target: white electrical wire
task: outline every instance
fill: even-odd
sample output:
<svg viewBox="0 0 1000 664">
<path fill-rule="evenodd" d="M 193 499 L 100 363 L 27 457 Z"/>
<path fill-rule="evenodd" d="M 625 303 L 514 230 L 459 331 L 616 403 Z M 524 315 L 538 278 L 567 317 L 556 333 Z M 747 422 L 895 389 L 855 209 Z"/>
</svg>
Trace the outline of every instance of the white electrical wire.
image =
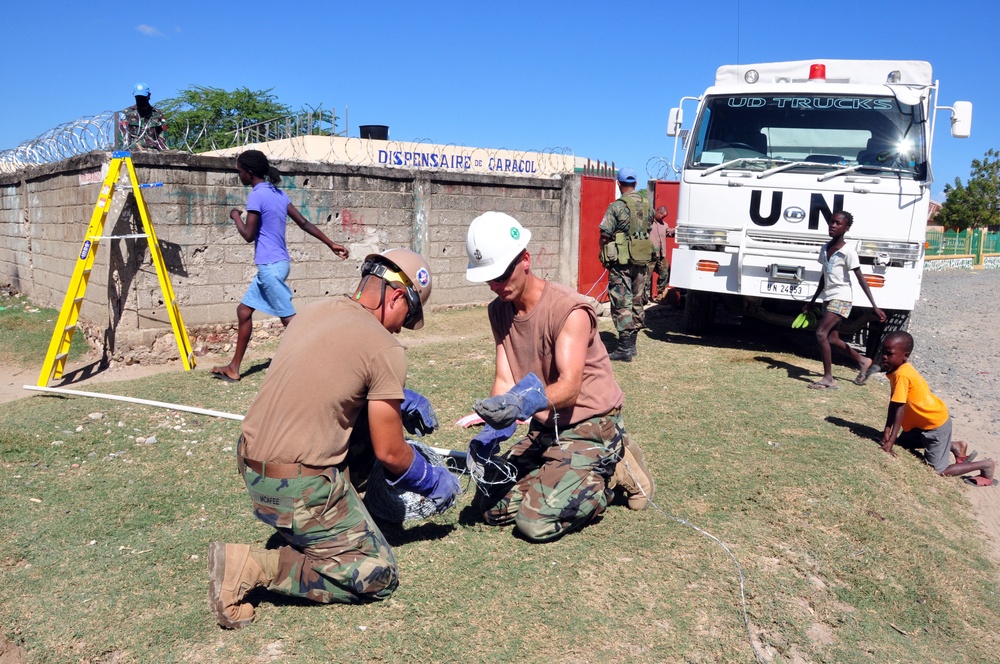
<svg viewBox="0 0 1000 664">
<path fill-rule="evenodd" d="M 650 496 L 646 494 L 632 469 L 627 461 L 622 459 L 626 469 L 635 484 L 651 506 L 661 514 L 672 519 L 685 526 L 690 528 L 714 541 L 728 554 L 737 570 L 741 597 L 743 622 L 756 660 L 762 664 L 769 661 L 760 653 L 754 640 L 750 625 L 745 590 L 745 577 L 739 561 L 727 545 L 718 537 L 684 519 L 668 513 L 655 503 Z"/>
<path fill-rule="evenodd" d="M 110 394 L 99 393 L 31 385 L 24 385 L 23 389 L 28 390 L 75 396 L 81 396 L 106 399 L 146 405 L 174 410 L 230 419 L 241 420 L 245 418 L 241 415 L 228 413 L 195 407 Z"/>
<path fill-rule="evenodd" d="M 204 415 L 240 421 L 244 419 L 243 415 L 235 414 L 172 403 L 156 401 L 104 393 L 100 393 L 32 385 L 23 385 L 23 390 L 36 391 L 71 396 L 80 396 L 127 402 Z M 434 447 L 427 447 L 427 449 L 442 457 L 460 460 L 465 459 L 466 453 L 454 450 Z"/>
</svg>

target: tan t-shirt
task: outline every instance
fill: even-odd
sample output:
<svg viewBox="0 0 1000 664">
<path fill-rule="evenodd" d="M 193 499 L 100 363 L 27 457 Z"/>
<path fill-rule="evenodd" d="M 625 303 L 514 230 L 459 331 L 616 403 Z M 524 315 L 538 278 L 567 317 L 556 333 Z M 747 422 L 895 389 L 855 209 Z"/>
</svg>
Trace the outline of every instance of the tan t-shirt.
<svg viewBox="0 0 1000 664">
<path fill-rule="evenodd" d="M 516 383 L 530 372 L 535 373 L 546 386 L 556 381 L 559 376 L 555 360 L 555 342 L 571 312 L 580 308 L 588 313 L 591 325 L 580 393 L 575 405 L 559 411 L 558 425 L 560 429 L 573 425 L 589 418 L 605 414 L 623 404 L 623 393 L 614 378 L 607 351 L 598 336 L 596 314 L 589 302 L 576 292 L 560 284 L 547 282 L 537 305 L 527 314 L 516 315 L 512 304 L 496 298 L 487 309 L 496 342 L 503 344 Z M 551 425 L 551 408 L 533 415 L 538 422 L 547 426 Z"/>
<path fill-rule="evenodd" d="M 299 463 L 321 467 L 337 465 L 345 459 L 350 435 L 360 412 L 368 400 L 402 399 L 407 367 L 404 349 L 370 312 L 348 298 L 337 298 L 316 303 L 303 308 L 293 319 L 285 331 L 262 384 L 242 423 L 245 456 L 254 460 L 282 463 Z"/>
<path fill-rule="evenodd" d="M 667 258 L 668 254 L 666 243 L 667 237 L 666 231 L 670 228 L 665 221 L 659 222 L 654 221 L 651 227 L 649 239 L 652 241 L 657 254 L 661 258 Z"/>
</svg>

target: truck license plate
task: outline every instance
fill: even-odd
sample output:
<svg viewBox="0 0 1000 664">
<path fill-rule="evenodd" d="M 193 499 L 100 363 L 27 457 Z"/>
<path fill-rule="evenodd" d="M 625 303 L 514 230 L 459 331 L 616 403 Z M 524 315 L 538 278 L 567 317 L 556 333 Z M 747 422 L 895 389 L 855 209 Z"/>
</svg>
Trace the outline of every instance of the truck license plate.
<svg viewBox="0 0 1000 664">
<path fill-rule="evenodd" d="M 807 284 L 803 283 L 763 282 L 761 284 L 761 293 L 780 294 L 785 295 L 798 296 L 809 295 L 811 291 L 808 288 Z"/>
</svg>

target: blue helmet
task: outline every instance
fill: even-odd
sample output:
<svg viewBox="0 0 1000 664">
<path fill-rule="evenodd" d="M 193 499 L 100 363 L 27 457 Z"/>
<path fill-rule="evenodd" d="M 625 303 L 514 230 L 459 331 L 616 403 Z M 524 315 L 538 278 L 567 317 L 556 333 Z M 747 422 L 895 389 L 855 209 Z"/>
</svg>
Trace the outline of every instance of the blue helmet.
<svg viewBox="0 0 1000 664">
<path fill-rule="evenodd" d="M 143 96 L 150 97 L 150 91 L 148 85 L 143 82 L 139 82 L 134 87 L 134 96 Z"/>
<path fill-rule="evenodd" d="M 618 172 L 617 179 L 620 183 L 629 184 L 637 184 L 637 175 L 635 170 L 629 167 L 621 167 Z"/>
</svg>

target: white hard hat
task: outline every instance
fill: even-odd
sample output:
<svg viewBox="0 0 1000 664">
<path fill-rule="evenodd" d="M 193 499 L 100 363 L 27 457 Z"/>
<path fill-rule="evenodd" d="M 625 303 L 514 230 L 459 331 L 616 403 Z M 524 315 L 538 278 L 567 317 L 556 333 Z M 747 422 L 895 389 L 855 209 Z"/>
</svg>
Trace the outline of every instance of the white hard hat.
<svg viewBox="0 0 1000 664">
<path fill-rule="evenodd" d="M 513 217 L 502 212 L 491 211 L 481 214 L 472 221 L 468 230 L 466 244 L 468 258 L 467 279 L 473 282 L 485 282 L 501 276 L 510 264 L 527 246 L 531 237 L 531 232 L 525 228 Z"/>
</svg>

